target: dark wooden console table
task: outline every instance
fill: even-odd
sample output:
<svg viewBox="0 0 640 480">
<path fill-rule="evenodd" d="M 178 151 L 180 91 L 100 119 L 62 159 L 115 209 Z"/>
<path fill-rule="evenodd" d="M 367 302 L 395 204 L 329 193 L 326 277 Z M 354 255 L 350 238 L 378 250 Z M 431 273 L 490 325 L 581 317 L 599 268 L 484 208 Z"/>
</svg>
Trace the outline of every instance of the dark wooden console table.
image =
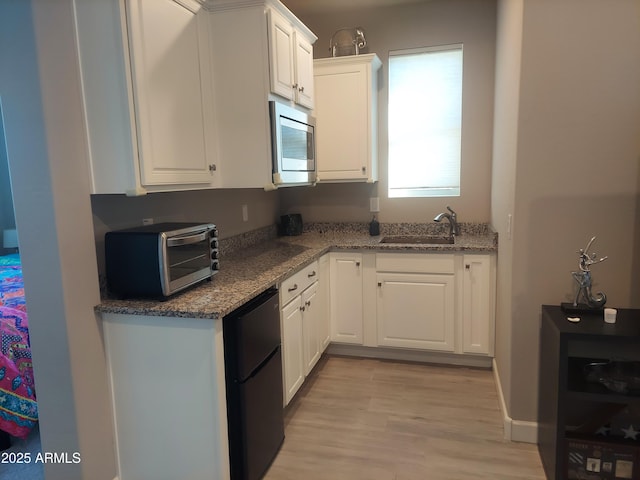
<svg viewBox="0 0 640 480">
<path fill-rule="evenodd" d="M 585 424 L 597 425 L 598 420 L 606 421 L 607 412 L 619 411 L 629 405 L 640 406 L 640 397 L 612 392 L 600 383 L 586 381 L 583 373 L 586 365 L 592 362 L 619 359 L 630 361 L 640 361 L 640 309 L 618 309 L 616 324 L 604 323 L 602 312 L 578 315 L 582 321 L 572 324 L 559 306 L 543 305 L 540 338 L 539 400 L 538 411 L 538 447 L 547 478 L 551 480 L 562 480 L 566 479 L 567 439 L 579 438 L 607 443 L 609 437 L 596 436 Z M 640 440 L 632 444 L 640 448 Z"/>
</svg>

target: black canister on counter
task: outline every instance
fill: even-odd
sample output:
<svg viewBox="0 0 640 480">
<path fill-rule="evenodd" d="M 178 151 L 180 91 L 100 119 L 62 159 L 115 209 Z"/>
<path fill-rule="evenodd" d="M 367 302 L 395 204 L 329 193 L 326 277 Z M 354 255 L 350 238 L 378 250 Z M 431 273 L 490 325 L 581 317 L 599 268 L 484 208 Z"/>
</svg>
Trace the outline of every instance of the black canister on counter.
<svg viewBox="0 0 640 480">
<path fill-rule="evenodd" d="M 369 225 L 369 232 L 371 236 L 376 236 L 380 234 L 380 226 L 374 215 L 373 219 L 372 220 Z"/>
<path fill-rule="evenodd" d="M 287 214 L 280 217 L 281 222 L 280 227 L 280 235 L 289 236 L 294 236 L 301 235 L 303 231 L 303 223 L 302 219 L 301 214 Z"/>
</svg>

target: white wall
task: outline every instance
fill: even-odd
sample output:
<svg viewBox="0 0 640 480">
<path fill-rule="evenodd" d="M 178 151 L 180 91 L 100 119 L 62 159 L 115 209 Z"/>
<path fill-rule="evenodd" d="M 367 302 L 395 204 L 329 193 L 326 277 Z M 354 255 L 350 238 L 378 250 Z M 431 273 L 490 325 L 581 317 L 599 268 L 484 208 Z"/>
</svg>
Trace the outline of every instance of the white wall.
<svg viewBox="0 0 640 480">
<path fill-rule="evenodd" d="M 71 2 L 67 0 L 49 1 L 1 0 L 0 8 L 0 97 L 2 101 L 9 163 L 13 185 L 17 226 L 19 230 L 40 418 L 43 451 L 65 453 L 81 452 L 80 464 L 45 464 L 45 473 L 48 480 L 67 480 L 82 479 L 110 480 L 116 475 L 111 415 L 100 329 L 92 307 L 99 302 L 99 295 L 84 141 L 82 136 L 80 96 L 73 38 Z"/>
</svg>

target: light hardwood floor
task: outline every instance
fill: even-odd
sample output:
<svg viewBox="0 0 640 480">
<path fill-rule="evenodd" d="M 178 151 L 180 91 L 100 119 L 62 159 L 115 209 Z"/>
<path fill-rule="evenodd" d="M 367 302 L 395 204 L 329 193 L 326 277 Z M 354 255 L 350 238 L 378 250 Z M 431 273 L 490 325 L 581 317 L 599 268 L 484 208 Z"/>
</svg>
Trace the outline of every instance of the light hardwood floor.
<svg viewBox="0 0 640 480">
<path fill-rule="evenodd" d="M 285 442 L 266 476 L 266 480 L 455 480 L 545 480 L 536 445 L 513 443 L 503 440 L 502 422 L 493 375 L 489 370 L 405 363 L 379 360 L 328 356 L 321 360 L 285 412 Z"/>
</svg>

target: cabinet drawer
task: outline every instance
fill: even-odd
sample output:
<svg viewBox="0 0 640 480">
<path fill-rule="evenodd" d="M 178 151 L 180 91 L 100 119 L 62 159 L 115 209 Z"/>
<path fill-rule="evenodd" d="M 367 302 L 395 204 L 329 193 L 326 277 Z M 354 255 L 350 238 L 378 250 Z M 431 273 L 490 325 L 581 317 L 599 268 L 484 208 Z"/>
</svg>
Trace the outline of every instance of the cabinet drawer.
<svg viewBox="0 0 640 480">
<path fill-rule="evenodd" d="M 282 282 L 280 288 L 280 298 L 281 306 L 286 305 L 291 300 L 300 294 L 318 278 L 318 262 L 315 261 L 297 272 Z"/>
<path fill-rule="evenodd" d="M 450 274 L 454 274 L 455 270 L 454 254 L 432 254 L 398 253 L 394 254 L 388 253 L 378 253 L 376 256 L 376 271 L 381 272 L 423 273 Z"/>
</svg>

